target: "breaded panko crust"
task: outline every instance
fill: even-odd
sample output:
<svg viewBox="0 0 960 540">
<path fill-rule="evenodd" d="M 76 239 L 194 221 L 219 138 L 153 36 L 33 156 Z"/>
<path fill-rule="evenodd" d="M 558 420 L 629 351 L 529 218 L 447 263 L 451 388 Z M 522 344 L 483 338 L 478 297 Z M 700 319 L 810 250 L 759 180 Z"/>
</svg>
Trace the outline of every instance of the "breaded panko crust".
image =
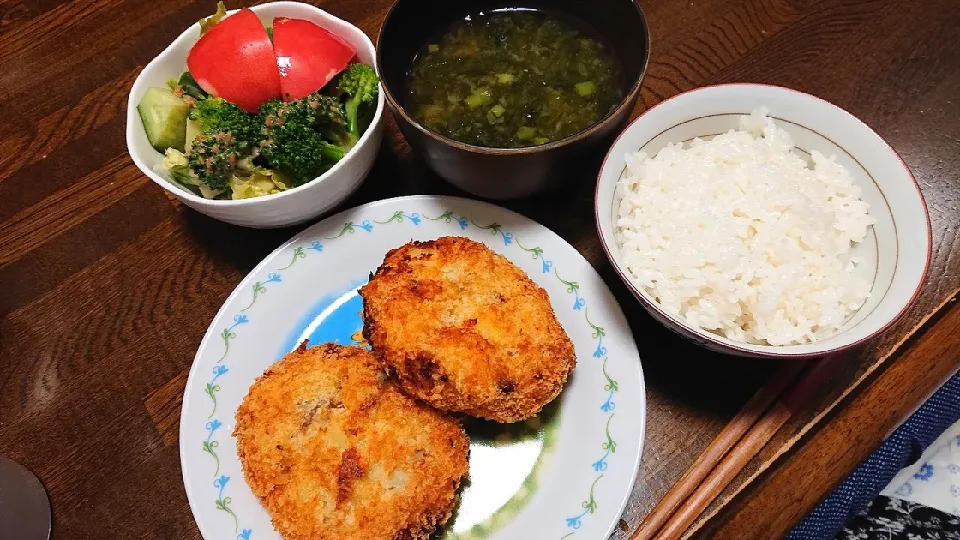
<svg viewBox="0 0 960 540">
<path fill-rule="evenodd" d="M 535 415 L 558 395 L 576 363 L 574 346 L 556 318 L 547 294 L 513 263 L 480 243 L 459 237 L 443 237 L 433 241 L 413 242 L 388 252 L 383 263 L 360 292 L 364 307 L 364 337 L 405 392 L 435 407 L 500 422 L 516 422 Z"/>
<path fill-rule="evenodd" d="M 281 359 L 258 378 L 237 410 L 234 434 L 247 482 L 272 516 L 273 525 L 286 540 L 423 540 L 449 519 L 457 497 L 457 490 L 468 469 L 469 440 L 459 422 L 405 395 L 388 379 L 369 349 L 329 344 L 310 348 L 303 347 Z"/>
</svg>

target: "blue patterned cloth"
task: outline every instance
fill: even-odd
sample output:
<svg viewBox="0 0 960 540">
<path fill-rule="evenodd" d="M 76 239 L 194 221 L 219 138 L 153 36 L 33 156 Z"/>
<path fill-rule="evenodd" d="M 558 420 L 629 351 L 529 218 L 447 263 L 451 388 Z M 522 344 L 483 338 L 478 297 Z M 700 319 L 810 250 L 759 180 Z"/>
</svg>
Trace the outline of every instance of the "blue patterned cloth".
<svg viewBox="0 0 960 540">
<path fill-rule="evenodd" d="M 917 461 L 925 449 L 949 427 L 960 419 L 960 372 L 957 372 L 935 393 L 832 493 L 785 537 L 789 540 L 832 540 L 843 525 L 864 509 L 891 481 L 901 469 Z"/>
</svg>

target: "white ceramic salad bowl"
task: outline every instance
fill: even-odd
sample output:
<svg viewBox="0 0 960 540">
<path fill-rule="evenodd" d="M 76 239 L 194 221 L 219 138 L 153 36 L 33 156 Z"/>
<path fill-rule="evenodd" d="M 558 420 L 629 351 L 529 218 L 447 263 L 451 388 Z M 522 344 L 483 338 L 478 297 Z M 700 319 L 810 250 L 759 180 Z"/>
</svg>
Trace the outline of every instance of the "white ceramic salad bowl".
<svg viewBox="0 0 960 540">
<path fill-rule="evenodd" d="M 384 98 L 381 90 L 373 120 L 354 148 L 322 176 L 298 187 L 268 196 L 238 200 L 212 200 L 198 196 L 173 182 L 163 174 L 157 172 L 164 156 L 149 144 L 136 107 L 148 87 L 163 86 L 169 78 L 178 76 L 184 69 L 188 52 L 199 38 L 199 23 L 195 23 L 146 66 L 133 84 L 128 101 L 126 139 L 130 156 L 143 173 L 186 205 L 213 218 L 233 224 L 257 228 L 273 228 L 304 222 L 321 214 L 343 201 L 361 184 L 371 169 L 382 140 L 382 118 Z M 357 60 L 375 67 L 375 47 L 365 33 L 355 26 L 311 5 L 297 2 L 272 2 L 250 8 L 261 20 L 269 24 L 275 16 L 309 20 L 323 27 L 352 45 L 357 51 Z"/>
<path fill-rule="evenodd" d="M 649 313 L 666 326 L 686 338 L 715 351 L 748 357 L 805 358 L 827 355 L 855 346 L 883 331 L 902 315 L 917 295 L 925 278 L 931 255 L 931 226 L 919 185 L 897 153 L 868 126 L 846 111 L 819 98 L 786 88 L 755 84 L 726 84 L 700 88 L 671 98 L 646 111 L 621 134 L 606 157 L 599 175 L 595 201 L 596 221 L 601 242 L 616 271 Z M 738 128 L 739 118 L 761 108 L 767 108 L 776 125 L 788 132 L 801 155 L 816 150 L 828 157 L 832 156 L 851 173 L 877 222 L 855 250 L 874 279 L 870 297 L 836 334 L 812 343 L 782 346 L 749 344 L 729 339 L 690 324 L 684 319 L 664 310 L 648 292 L 632 283 L 617 240 L 615 222 L 620 202 L 617 185 L 625 171 L 625 155 L 642 150 L 651 157 L 667 144 L 707 137 Z"/>
</svg>

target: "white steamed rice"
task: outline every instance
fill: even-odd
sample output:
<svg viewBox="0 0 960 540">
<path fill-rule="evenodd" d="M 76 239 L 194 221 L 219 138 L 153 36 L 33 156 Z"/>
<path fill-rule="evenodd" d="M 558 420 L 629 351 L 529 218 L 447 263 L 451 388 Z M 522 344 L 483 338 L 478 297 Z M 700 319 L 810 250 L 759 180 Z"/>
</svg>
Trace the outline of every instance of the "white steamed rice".
<svg viewBox="0 0 960 540">
<path fill-rule="evenodd" d="M 860 200 L 860 191 L 843 165 L 812 151 L 813 169 L 794 151 L 791 137 L 760 110 L 740 119 L 740 129 L 707 139 L 668 145 L 651 158 L 642 152 L 626 155 L 627 169 L 617 188 L 622 199 L 615 224 L 622 256 L 635 286 L 642 287 L 665 310 L 693 325 L 740 342 L 776 345 L 809 343 L 835 333 L 869 296 L 871 284 L 856 269 L 857 258 L 850 256 L 851 245 L 862 241 L 875 220 L 868 214 L 869 204 Z"/>
</svg>

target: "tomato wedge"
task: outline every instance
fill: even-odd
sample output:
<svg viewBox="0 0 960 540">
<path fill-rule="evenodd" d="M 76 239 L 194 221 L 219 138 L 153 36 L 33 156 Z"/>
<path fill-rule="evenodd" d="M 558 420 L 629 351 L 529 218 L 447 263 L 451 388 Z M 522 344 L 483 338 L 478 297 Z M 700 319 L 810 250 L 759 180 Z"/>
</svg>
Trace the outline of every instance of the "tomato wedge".
<svg viewBox="0 0 960 540">
<path fill-rule="evenodd" d="M 352 46 L 323 28 L 309 21 L 297 19 L 275 18 L 273 24 L 273 44 L 280 75 L 280 86 L 284 100 L 298 99 L 320 89 L 335 76 L 346 68 L 357 52 Z"/>
<path fill-rule="evenodd" d="M 189 52 L 187 60 L 188 69 L 200 87 L 210 94 L 234 103 L 248 112 L 255 113 L 264 101 L 281 96 L 280 78 L 273 46 L 261 21 L 251 10 L 245 8 L 234 14 L 223 19 L 201 37 Z"/>
</svg>

